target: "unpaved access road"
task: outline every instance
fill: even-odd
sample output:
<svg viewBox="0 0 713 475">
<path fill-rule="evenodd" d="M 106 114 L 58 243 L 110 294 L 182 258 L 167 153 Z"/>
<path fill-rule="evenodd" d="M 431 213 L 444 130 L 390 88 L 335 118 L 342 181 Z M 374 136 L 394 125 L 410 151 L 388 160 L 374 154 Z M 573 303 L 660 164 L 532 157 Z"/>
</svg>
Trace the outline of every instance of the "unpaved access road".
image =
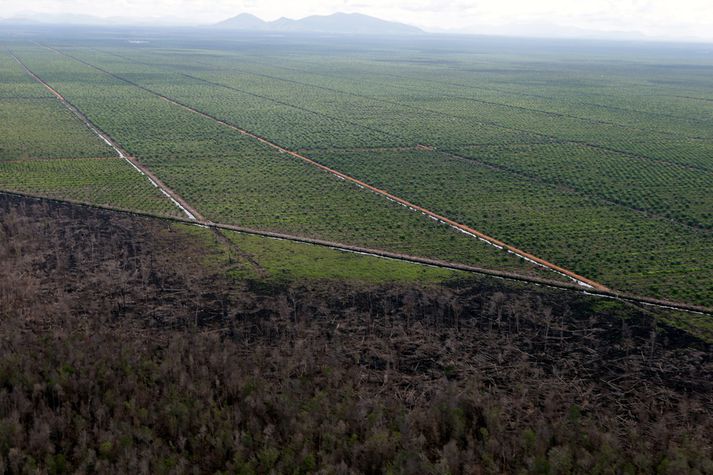
<svg viewBox="0 0 713 475">
<path fill-rule="evenodd" d="M 56 53 L 71 59 L 156 96 L 170 103 L 215 122 L 256 140 L 274 149 L 283 154 L 299 159 L 335 176 L 369 190 L 399 204 L 450 226 L 457 230 L 505 250 L 528 261 L 567 277 L 585 287 L 600 290 L 609 290 L 606 286 L 600 283 L 534 255 L 486 234 L 474 228 L 458 222 L 376 187 L 356 178 L 324 165 L 292 150 L 287 149 L 257 134 L 227 122 L 214 116 L 141 85 L 88 62 L 75 57 L 52 47 L 40 45 Z M 30 74 L 47 87 L 67 105 L 79 114 L 87 124 L 91 122 L 57 92 L 30 71 L 27 67 L 22 65 Z M 166 187 L 165 192 L 178 202 L 179 195 Z M 204 217 L 201 221 L 206 221 Z"/>
<path fill-rule="evenodd" d="M 104 205 L 98 205 L 67 199 L 60 199 L 25 193 L 0 190 L 0 195 L 7 195 L 94 208 L 146 218 L 158 219 L 208 228 L 217 231 L 228 231 L 330 248 L 340 251 L 381 258 L 453 270 L 457 270 L 510 281 L 519 282 L 608 299 L 618 300 L 635 304 L 679 311 L 713 317 L 713 308 L 706 307 L 625 293 L 613 290 L 586 289 L 577 284 L 508 272 L 482 268 L 474 266 L 373 249 L 299 236 L 260 230 L 227 224 L 208 222 L 200 222 L 186 218 L 172 217 L 143 212 L 122 209 Z"/>
<path fill-rule="evenodd" d="M 10 52 L 10 54 L 31 77 L 46 88 L 51 93 L 74 115 L 87 127 L 115 151 L 119 157 L 124 159 L 135 169 L 141 174 L 147 177 L 151 184 L 156 187 L 184 213 L 191 220 L 204 222 L 206 219 L 184 199 L 161 181 L 156 175 L 134 157 L 132 156 L 106 133 L 98 128 L 89 118 L 55 89 L 29 69 L 14 53 Z"/>
</svg>

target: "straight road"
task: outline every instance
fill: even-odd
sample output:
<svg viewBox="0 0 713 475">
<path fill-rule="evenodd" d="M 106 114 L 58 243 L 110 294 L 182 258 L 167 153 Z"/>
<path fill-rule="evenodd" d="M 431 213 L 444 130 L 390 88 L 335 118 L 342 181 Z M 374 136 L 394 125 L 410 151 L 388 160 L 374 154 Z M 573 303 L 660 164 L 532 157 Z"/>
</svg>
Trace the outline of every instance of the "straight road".
<svg viewBox="0 0 713 475">
<path fill-rule="evenodd" d="M 71 103 L 60 93 L 27 67 L 13 52 L 8 53 L 18 62 L 25 72 L 42 85 L 52 94 L 74 115 L 87 127 L 115 151 L 119 157 L 124 159 L 135 169 L 141 174 L 147 177 L 151 184 L 156 187 L 184 213 L 189 219 L 202 222 L 207 220 L 185 200 L 167 186 L 151 171 L 134 157 L 133 157 L 106 133 L 98 128 L 84 113 Z"/>
<path fill-rule="evenodd" d="M 56 53 L 78 62 L 158 97 L 172 104 L 208 119 L 258 141 L 274 149 L 283 154 L 296 158 L 342 179 L 369 190 L 401 205 L 430 217 L 439 222 L 447 224 L 457 230 L 505 250 L 528 261 L 567 277 L 585 287 L 600 290 L 609 290 L 606 286 L 593 280 L 513 246 L 474 228 L 458 222 L 376 187 L 356 178 L 324 165 L 295 151 L 287 149 L 255 133 L 239 127 L 151 89 L 86 61 L 77 58 L 52 47 L 43 46 Z"/>
<path fill-rule="evenodd" d="M 147 218 L 158 219 L 208 228 L 217 231 L 232 231 L 240 233 L 330 248 L 341 251 L 417 264 L 467 272 L 480 275 L 552 288 L 603 298 L 623 301 L 639 305 L 661 308 L 708 316 L 713 316 L 713 308 L 641 296 L 610 290 L 586 289 L 576 284 L 507 272 L 481 268 L 474 266 L 367 248 L 300 236 L 260 230 L 233 225 L 206 221 L 202 222 L 185 218 L 178 218 L 116 208 L 110 206 L 98 205 L 66 199 L 51 198 L 25 193 L 0 190 L 0 194 L 89 207 Z"/>
</svg>

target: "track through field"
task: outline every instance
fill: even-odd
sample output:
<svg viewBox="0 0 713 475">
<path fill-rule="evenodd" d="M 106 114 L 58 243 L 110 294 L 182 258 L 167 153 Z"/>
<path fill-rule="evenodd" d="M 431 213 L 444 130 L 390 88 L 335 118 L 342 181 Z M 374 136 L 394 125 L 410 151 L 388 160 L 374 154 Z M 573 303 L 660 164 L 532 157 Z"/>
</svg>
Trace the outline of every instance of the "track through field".
<svg viewBox="0 0 713 475">
<path fill-rule="evenodd" d="M 136 170 L 141 174 L 147 177 L 151 184 L 156 187 L 170 200 L 190 219 L 196 221 L 206 221 L 202 215 L 185 200 L 167 186 L 152 172 L 148 168 L 133 157 L 106 133 L 101 130 L 95 125 L 91 121 L 86 115 L 73 105 L 60 93 L 32 71 L 14 54 L 11 52 L 9 53 L 15 60 L 25 71 L 29 75 L 36 81 L 42 85 L 52 94 L 74 115 L 87 127 L 115 151 L 119 157 L 124 159 Z"/>
<path fill-rule="evenodd" d="M 344 252 L 356 253 L 362 255 L 471 273 L 511 281 L 535 285 L 607 299 L 612 299 L 639 305 L 668 309 L 713 317 L 713 308 L 706 307 L 636 295 L 610 290 L 587 289 L 577 284 L 524 275 L 505 271 L 481 268 L 475 266 L 432 259 L 349 245 L 340 243 L 281 233 L 260 230 L 233 225 L 206 221 L 202 222 L 185 218 L 165 216 L 146 212 L 128 210 L 110 206 L 93 204 L 69 199 L 60 199 L 25 193 L 0 190 L 0 195 L 17 196 L 39 200 L 107 210 L 139 217 L 157 219 L 212 229 L 217 232 L 227 231 L 330 248 Z"/>
<path fill-rule="evenodd" d="M 508 244 L 467 225 L 458 222 L 392 194 L 385 190 L 373 186 L 363 181 L 322 164 L 295 151 L 287 149 L 259 135 L 230 123 L 127 79 L 86 61 L 77 58 L 64 52 L 48 46 L 40 45 L 45 48 L 92 68 L 158 97 L 172 104 L 220 124 L 244 135 L 250 137 L 279 152 L 298 159 L 329 173 L 339 178 L 371 191 L 412 210 L 423 214 L 437 221 L 448 225 L 459 231 L 486 242 L 489 244 L 505 250 L 530 262 L 565 276 L 582 286 L 599 290 L 609 290 L 606 286 L 600 283 Z"/>
</svg>

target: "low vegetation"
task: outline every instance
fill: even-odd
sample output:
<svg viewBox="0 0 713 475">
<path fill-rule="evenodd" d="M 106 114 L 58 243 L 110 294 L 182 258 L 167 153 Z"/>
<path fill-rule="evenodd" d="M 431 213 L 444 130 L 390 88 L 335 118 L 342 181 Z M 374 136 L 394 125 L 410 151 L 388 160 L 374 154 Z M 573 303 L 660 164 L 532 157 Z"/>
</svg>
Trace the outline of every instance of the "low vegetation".
<svg viewBox="0 0 713 475">
<path fill-rule="evenodd" d="M 210 220 L 252 228 L 294 234 L 401 253 L 466 263 L 486 267 L 559 278 L 514 256 L 367 191 L 227 128 L 167 102 L 138 88 L 54 52 L 32 48 L 29 53 L 18 51 L 34 71 L 55 87 L 131 153 L 148 166 L 168 185 Z"/>
<path fill-rule="evenodd" d="M 0 162 L 0 189 L 59 199 L 65 199 L 115 208 L 170 216 L 185 217 L 177 207 L 142 175 L 123 159 L 116 157 L 112 158 L 82 159 L 25 160 L 14 162 Z"/>
<path fill-rule="evenodd" d="M 238 280 L 257 280 L 284 284 L 317 280 L 339 282 L 360 282 L 373 284 L 400 283 L 442 283 L 458 279 L 465 279 L 471 277 L 468 273 L 375 257 L 323 247 L 283 240 L 265 238 L 247 234 L 228 231 L 221 232 L 227 238 L 227 242 L 214 235 L 210 236 L 202 235 L 209 238 L 208 246 L 217 246 L 224 251 L 208 260 L 230 266 L 228 274 Z M 190 232 L 195 232 L 197 228 L 192 228 Z"/>
<path fill-rule="evenodd" d="M 264 46 L 263 54 L 255 56 L 252 43 L 229 50 L 177 48 L 169 52 L 118 46 L 59 48 L 69 56 L 32 48 L 21 53 L 53 78 L 61 89 L 83 97 L 85 107 L 102 120 L 111 94 L 84 87 L 88 76 L 95 83 L 115 84 L 110 89 L 152 105 L 162 94 L 265 137 L 395 193 L 607 285 L 640 294 L 705 305 L 713 304 L 713 283 L 709 277 L 712 219 L 710 198 L 701 191 L 713 185 L 711 109 L 703 99 L 712 89 L 702 72 L 712 67 L 693 53 L 679 60 L 696 66 L 677 69 L 582 53 L 555 61 L 541 51 L 526 61 L 509 53 L 478 56 L 461 47 L 415 57 L 398 46 L 381 51 L 351 51 L 346 59 L 310 42 L 303 50 L 283 44 Z M 406 235 L 410 252 L 473 263 L 449 244 L 429 250 Z M 225 186 L 208 184 L 204 193 L 222 195 Z M 150 126 L 126 135 L 126 143 L 134 143 Z M 94 65 L 136 85 L 120 81 L 78 61 Z M 165 116 L 172 117 L 181 109 L 164 102 Z M 122 129 L 113 115 L 105 123 L 109 131 Z M 82 70 L 83 81 L 69 81 L 72 71 Z M 172 152 L 155 158 L 161 162 L 180 154 Z M 673 61 L 648 51 L 659 62 Z M 136 154 L 150 157 L 148 145 Z M 175 144 L 186 140 L 167 133 Z M 197 149 L 187 159 L 203 155 Z M 349 231 L 356 238 L 357 226 Z M 250 147 L 240 145 L 251 156 Z"/>
<path fill-rule="evenodd" d="M 539 178 L 535 180 L 492 167 L 486 151 L 474 150 L 469 152 L 476 159 L 463 159 L 432 151 L 330 151 L 313 151 L 312 156 L 323 163 L 391 191 L 400 196 L 410 196 L 418 203 L 504 240 L 588 277 L 622 290 L 709 305 L 713 305 L 713 288 L 707 270 L 713 266 L 713 255 L 710 251 L 712 236 L 709 230 L 693 228 L 663 216 L 647 216 L 645 212 L 602 203 L 595 198 L 580 195 L 567 190 L 553 190 Z M 572 163 L 572 176 L 579 176 L 578 181 L 586 181 L 586 159 L 583 164 Z M 556 157 L 548 156 L 529 168 L 531 174 L 548 161 L 555 161 Z M 698 185 L 690 193 L 694 200 L 707 201 Z M 566 180 L 568 166 L 558 164 L 559 176 Z M 662 200 L 672 195 L 661 186 L 658 193 Z M 654 192 L 653 186 L 649 191 L 632 191 L 627 194 L 636 196 Z M 690 204 L 685 208 L 694 211 L 694 207 Z M 645 182 L 639 179 L 638 186 Z"/>
</svg>

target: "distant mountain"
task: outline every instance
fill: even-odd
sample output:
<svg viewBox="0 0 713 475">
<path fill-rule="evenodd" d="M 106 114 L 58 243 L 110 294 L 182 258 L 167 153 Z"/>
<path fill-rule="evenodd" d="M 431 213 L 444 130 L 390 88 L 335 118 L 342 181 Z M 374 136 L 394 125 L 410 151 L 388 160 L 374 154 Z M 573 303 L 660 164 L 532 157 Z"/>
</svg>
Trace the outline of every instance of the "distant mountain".
<svg viewBox="0 0 713 475">
<path fill-rule="evenodd" d="M 244 13 L 231 18 L 230 18 L 219 23 L 213 26 L 224 28 L 247 30 L 265 30 L 268 23 L 251 14 Z"/>
<path fill-rule="evenodd" d="M 400 23 L 387 21 L 361 14 L 353 13 L 337 13 L 325 16 L 311 16 L 298 20 L 283 18 L 274 21 L 266 22 L 255 16 L 244 13 L 214 25 L 216 28 L 250 31 L 283 32 L 323 33 L 338 34 L 373 35 L 405 35 L 420 34 L 424 32 L 416 27 Z"/>
</svg>

